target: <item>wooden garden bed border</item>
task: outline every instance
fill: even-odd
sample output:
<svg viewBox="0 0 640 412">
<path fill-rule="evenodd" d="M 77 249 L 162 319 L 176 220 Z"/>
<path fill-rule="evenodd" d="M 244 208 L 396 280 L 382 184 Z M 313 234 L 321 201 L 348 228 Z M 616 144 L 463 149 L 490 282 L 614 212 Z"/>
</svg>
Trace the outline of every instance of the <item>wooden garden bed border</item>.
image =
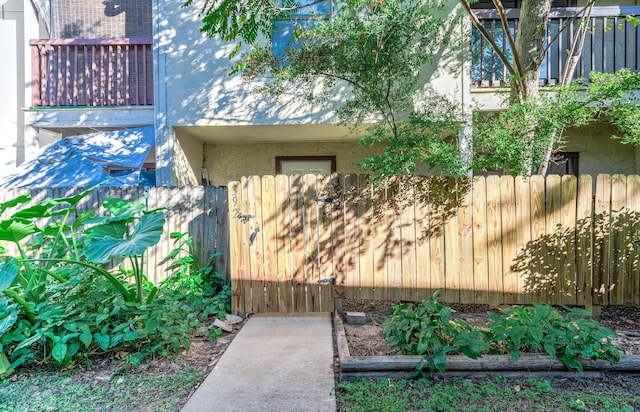
<svg viewBox="0 0 640 412">
<path fill-rule="evenodd" d="M 640 355 L 622 355 L 619 363 L 613 365 L 607 361 L 601 360 L 594 362 L 587 360 L 583 361 L 584 372 L 569 371 L 559 360 L 543 354 L 526 354 L 521 354 L 519 361 L 513 361 L 509 355 L 493 355 L 474 360 L 462 355 L 455 355 L 447 357 L 447 369 L 443 376 L 467 377 L 490 376 L 502 376 L 512 378 L 523 378 L 527 377 L 548 378 L 559 377 L 563 378 L 572 377 L 588 378 L 603 377 L 606 372 L 640 374 Z M 352 381 L 358 378 L 411 378 L 421 357 L 417 356 L 350 356 L 347 339 L 342 321 L 338 314 L 334 311 L 334 327 L 339 360 L 340 381 Z M 428 365 L 424 365 L 423 371 L 429 374 Z"/>
</svg>

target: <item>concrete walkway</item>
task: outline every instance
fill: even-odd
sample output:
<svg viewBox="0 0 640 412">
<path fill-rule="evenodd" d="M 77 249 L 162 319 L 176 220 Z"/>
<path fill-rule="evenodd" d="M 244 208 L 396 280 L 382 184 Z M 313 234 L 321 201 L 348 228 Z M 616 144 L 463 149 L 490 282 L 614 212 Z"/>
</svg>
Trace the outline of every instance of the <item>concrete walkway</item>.
<svg viewBox="0 0 640 412">
<path fill-rule="evenodd" d="M 226 350 L 213 370 L 183 408 L 183 412 L 229 411 L 336 411 L 336 404 L 333 392 L 334 383 L 332 322 L 329 314 L 307 314 L 303 316 L 288 317 L 276 315 L 272 317 L 258 316 L 250 318 Z"/>
</svg>

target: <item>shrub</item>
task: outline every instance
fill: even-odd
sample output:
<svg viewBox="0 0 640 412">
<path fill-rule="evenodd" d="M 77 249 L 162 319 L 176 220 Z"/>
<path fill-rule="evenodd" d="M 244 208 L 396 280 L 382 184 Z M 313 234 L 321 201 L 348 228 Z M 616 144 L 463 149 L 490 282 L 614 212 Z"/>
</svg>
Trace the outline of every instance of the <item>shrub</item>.
<svg viewBox="0 0 640 412">
<path fill-rule="evenodd" d="M 194 313 L 185 306 L 161 295 L 148 305 L 125 301 L 106 279 L 76 268 L 70 268 L 74 271 L 64 283 L 52 282 L 45 285 L 42 303 L 34 307 L 36 322 L 32 324 L 22 313 L 12 328 L 0 337 L 0 341 L 9 354 L 14 368 L 27 361 L 59 364 L 67 367 L 94 354 L 118 352 L 134 365 L 147 358 L 157 356 L 170 356 L 183 347 L 188 348 L 190 335 L 199 324 Z"/>
<path fill-rule="evenodd" d="M 589 317 L 593 315 L 584 309 L 564 307 L 564 312 L 550 306 L 535 303 L 531 306 L 514 306 L 501 309 L 501 313 L 489 312 L 490 320 L 488 324 L 490 332 L 488 336 L 494 352 L 501 353 L 509 353 L 513 359 L 517 360 L 521 351 L 528 352 L 544 352 L 560 360 L 568 368 L 574 370 L 582 370 L 580 359 L 589 359 L 593 360 L 604 359 L 614 363 L 620 361 L 620 349 L 612 344 L 610 338 L 616 334 Z"/>
<path fill-rule="evenodd" d="M 231 288 L 220 273 L 216 272 L 214 265 L 214 260 L 217 254 L 212 254 L 204 266 L 200 265 L 193 249 L 193 238 L 187 233 L 181 233 L 175 232 L 170 235 L 174 240 L 176 246 L 162 262 L 171 262 L 169 269 L 173 272 L 161 283 L 160 288 L 165 294 L 186 305 L 192 310 L 198 313 L 200 319 L 205 319 L 212 315 L 225 320 L 226 314 L 231 308 Z"/>
<path fill-rule="evenodd" d="M 383 333 L 388 345 L 397 347 L 399 353 L 409 355 L 421 355 L 423 359 L 416 369 L 421 371 L 423 362 L 427 362 L 431 370 L 445 371 L 446 365 L 446 355 L 452 353 L 461 353 L 474 359 L 488 353 L 496 354 L 509 353 L 513 360 L 518 360 L 520 351 L 531 352 L 544 352 L 560 360 L 569 370 L 582 370 L 581 359 L 604 359 L 612 363 L 618 362 L 620 358 L 620 349 L 611 342 L 610 338 L 616 334 L 592 319 L 588 311 L 581 309 L 565 307 L 563 312 L 548 305 L 536 304 L 529 306 L 514 306 L 502 309 L 501 313 L 489 312 L 488 331 L 477 329 L 460 319 L 450 319 L 454 310 L 439 302 L 439 291 L 436 291 L 431 298 L 416 305 L 402 304 L 393 306 L 384 324 Z"/>
<path fill-rule="evenodd" d="M 432 370 L 437 369 L 441 372 L 445 371 L 447 354 L 451 352 L 460 352 L 473 359 L 480 357 L 490 346 L 483 340 L 483 333 L 475 329 L 462 319 L 455 320 L 451 319 L 453 309 L 439 302 L 439 291 L 436 291 L 430 298 L 414 306 L 406 304 L 392 306 L 390 316 L 384 321 L 383 334 L 388 345 L 397 347 L 400 354 L 421 355 Z M 423 368 L 421 362 L 417 369 Z"/>
</svg>

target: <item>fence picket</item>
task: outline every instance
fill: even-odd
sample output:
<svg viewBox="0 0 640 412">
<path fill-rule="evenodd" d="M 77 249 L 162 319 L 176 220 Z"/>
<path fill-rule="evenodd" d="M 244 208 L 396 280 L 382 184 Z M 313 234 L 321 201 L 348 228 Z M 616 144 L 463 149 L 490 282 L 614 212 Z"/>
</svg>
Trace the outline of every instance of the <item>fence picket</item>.
<svg viewBox="0 0 640 412">
<path fill-rule="evenodd" d="M 444 234 L 444 220 L 445 216 L 444 187 L 442 179 L 433 179 L 427 184 L 429 187 L 429 195 L 428 199 L 430 206 L 429 225 L 430 237 L 429 241 L 430 247 L 431 265 L 430 269 L 431 279 L 430 277 L 431 290 L 434 292 L 445 287 L 445 253 L 444 249 L 445 245 Z"/>
<path fill-rule="evenodd" d="M 515 189 L 516 213 L 516 245 L 517 261 L 527 258 L 527 248 L 531 246 L 531 223 L 532 219 L 531 212 L 531 194 L 530 179 L 518 175 L 515 179 L 514 191 Z M 513 273 L 512 276 L 517 276 L 517 302 L 521 304 L 526 304 L 531 302 L 531 294 L 527 289 L 527 281 L 531 275 L 532 271 L 530 260 L 528 259 L 524 273 Z"/>
<path fill-rule="evenodd" d="M 519 293 L 518 286 L 518 276 L 511 268 L 513 262 L 517 257 L 517 249 L 516 245 L 517 239 L 516 203 L 515 198 L 515 179 L 510 176 L 502 176 L 500 179 L 500 207 L 502 242 L 502 250 L 503 298 L 502 302 L 517 302 Z"/>
<path fill-rule="evenodd" d="M 430 229 L 429 222 L 430 218 L 429 211 L 429 203 L 425 194 L 428 185 L 428 179 L 424 177 L 416 177 L 416 183 L 414 192 L 415 206 L 416 256 L 416 288 L 415 301 L 426 299 L 432 294 L 430 279 L 431 276 L 430 271 Z"/>
<path fill-rule="evenodd" d="M 610 255 L 609 251 L 610 233 L 611 183 L 611 175 L 598 175 L 596 179 L 595 218 L 593 223 L 595 232 L 594 235 L 595 240 L 593 284 L 594 290 L 594 303 L 600 305 L 605 305 L 609 303 L 609 295 L 608 291 L 610 286 L 609 280 Z"/>
<path fill-rule="evenodd" d="M 289 194 L 289 180 L 287 175 L 277 175 L 275 178 L 275 196 L 276 198 L 275 209 L 277 213 L 276 226 L 276 241 L 277 261 L 278 303 L 278 307 L 281 312 L 289 312 L 293 311 L 294 305 L 292 290 L 293 286 L 292 282 L 291 269 L 292 264 L 291 257 L 291 228 Z"/>
<path fill-rule="evenodd" d="M 305 261 L 304 208 L 303 185 L 302 176 L 298 175 L 290 177 L 290 192 L 291 196 L 290 201 L 291 207 L 292 241 L 293 255 L 292 259 L 294 263 L 292 272 L 294 281 L 293 289 L 294 295 L 294 308 L 296 312 L 305 312 L 313 310 L 307 308 L 306 301 L 305 270 Z"/>
<path fill-rule="evenodd" d="M 473 200 L 473 235 L 474 243 L 473 247 L 474 277 L 474 303 L 484 303 L 489 301 L 489 283 L 488 252 L 487 247 L 488 243 L 487 216 L 486 199 L 487 194 L 486 189 L 486 178 L 481 176 L 473 178 L 472 192 Z"/>
<path fill-rule="evenodd" d="M 560 298 L 561 303 L 565 305 L 577 305 L 577 299 L 576 258 L 576 233 L 574 229 L 576 227 L 577 199 L 577 177 L 568 175 L 562 177 L 561 184 L 561 222 L 564 242 L 562 242 L 561 268 L 558 279 Z"/>
<path fill-rule="evenodd" d="M 610 248 L 611 252 L 611 279 L 610 304 L 623 304 L 625 299 L 628 277 L 626 261 L 627 257 L 627 247 L 625 239 L 628 232 L 628 214 L 625 210 L 626 202 L 626 176 L 618 174 L 612 175 L 611 198 L 611 244 Z"/>
<path fill-rule="evenodd" d="M 416 259 L 416 253 L 415 203 L 414 188 L 405 180 L 401 182 L 400 192 L 404 200 L 400 213 L 400 221 L 401 249 L 400 253 L 402 286 L 402 299 L 408 301 L 418 301 L 416 292 L 417 288 Z"/>
<path fill-rule="evenodd" d="M 487 192 L 487 243 L 488 263 L 489 283 L 488 287 L 489 295 L 489 304 L 496 305 L 503 303 L 503 279 L 502 242 L 501 213 L 500 200 L 500 176 L 488 176 L 486 180 Z"/>
<path fill-rule="evenodd" d="M 361 175 L 358 178 L 358 196 L 357 205 L 359 241 L 359 261 L 360 265 L 359 278 L 359 293 L 361 298 L 370 299 L 374 299 L 375 277 L 375 269 L 376 265 L 374 249 L 375 249 L 375 235 L 376 231 L 372 193 L 372 184 L 369 180 L 369 176 Z"/>
<path fill-rule="evenodd" d="M 245 289 L 244 285 L 245 279 L 245 273 L 241 254 L 242 248 L 241 223 L 239 217 L 241 213 L 242 198 L 243 196 L 242 184 L 239 180 L 228 183 L 228 191 L 230 214 L 229 212 L 230 224 L 228 225 L 229 231 L 229 257 L 231 269 L 231 288 L 232 292 L 231 301 L 232 311 L 235 313 L 247 313 L 245 306 L 244 297 Z"/>
<path fill-rule="evenodd" d="M 576 219 L 576 274 L 577 296 L 576 304 L 583 305 L 591 311 L 593 305 L 592 262 L 592 222 L 593 200 L 592 177 L 587 175 L 583 175 L 578 178 L 577 206 Z"/>
<path fill-rule="evenodd" d="M 262 208 L 261 212 L 262 220 L 261 228 L 263 241 L 265 299 L 265 312 L 279 312 L 279 290 L 277 258 L 277 246 L 278 244 L 276 224 L 279 212 L 275 196 L 275 180 L 274 176 L 262 176 Z"/>
<path fill-rule="evenodd" d="M 628 272 L 629 279 L 627 292 L 625 299 L 624 304 L 629 304 L 640 305 L 640 251 L 634 242 L 640 239 L 640 176 L 627 176 L 627 202 L 626 207 L 628 212 L 629 226 L 629 231 L 627 237 L 628 259 Z"/>
</svg>

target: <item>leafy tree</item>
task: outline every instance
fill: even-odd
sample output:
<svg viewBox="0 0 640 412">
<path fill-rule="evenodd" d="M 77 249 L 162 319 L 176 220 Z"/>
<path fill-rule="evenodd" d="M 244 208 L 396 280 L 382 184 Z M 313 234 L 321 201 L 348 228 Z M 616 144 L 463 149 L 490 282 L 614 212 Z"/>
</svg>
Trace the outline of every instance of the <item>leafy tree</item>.
<svg viewBox="0 0 640 412">
<path fill-rule="evenodd" d="M 335 96 L 339 96 L 341 104 L 336 111 L 340 123 L 357 126 L 369 123 L 361 142 L 369 145 L 384 143 L 384 154 L 368 156 L 360 164 L 380 177 L 417 171 L 417 162 L 451 173 L 463 173 L 464 169 L 454 139 L 443 139 L 443 131 L 450 130 L 453 135 L 458 127 L 458 109 L 443 98 L 428 90 L 421 72 L 448 43 L 451 34 L 446 32 L 444 19 L 436 15 L 443 7 L 438 1 L 410 0 L 390 0 L 379 3 L 365 1 L 353 2 L 347 5 L 337 4 L 340 10 L 332 19 L 324 21 L 321 16 L 294 25 L 291 43 L 280 53 L 270 45 L 257 46 L 247 53 L 240 72 L 251 80 L 268 78 L 267 84 L 261 91 L 277 99 L 289 85 L 295 84 L 300 94 L 310 101 L 330 103 Z"/>
<path fill-rule="evenodd" d="M 549 160 L 550 153 L 549 148 L 563 144 L 564 131 L 569 128 L 589 125 L 595 122 L 605 120 L 617 127 L 619 135 L 614 137 L 626 144 L 640 144 L 640 106 L 636 94 L 629 92 L 640 87 L 640 73 L 624 69 L 614 74 L 592 73 L 589 82 L 577 82 L 552 88 L 547 92 L 528 97 L 518 102 L 513 102 L 503 111 L 496 115 L 477 112 L 474 133 L 474 169 L 481 171 L 502 169 L 511 174 L 530 174 L 532 165 L 542 165 Z"/>
<path fill-rule="evenodd" d="M 432 167 L 439 165 L 448 173 L 464 173 L 465 164 L 456 151 L 454 138 L 442 138 L 443 129 L 452 137 L 460 128 L 460 109 L 432 94 L 422 94 L 422 100 L 430 102 L 417 107 L 436 107 L 436 110 L 411 109 L 422 89 L 417 74 L 421 66 L 434 60 L 434 47 L 418 50 L 411 47 L 431 42 L 445 45 L 448 39 L 440 30 L 423 30 L 424 21 L 437 21 L 445 28 L 445 21 L 434 17 L 442 5 L 434 2 L 360 0 L 336 1 L 337 16 L 325 22 L 320 15 L 311 27 L 297 27 L 293 45 L 281 57 L 272 54 L 273 29 L 278 21 L 285 21 L 297 13 L 317 7 L 321 0 L 282 0 L 278 2 L 258 0 L 204 0 L 201 12 L 204 33 L 237 43 L 231 57 L 239 57 L 233 71 L 253 75 L 274 74 L 270 92 L 276 95 L 287 81 L 307 85 L 307 97 L 317 99 L 334 93 L 339 80 L 348 83 L 352 94 L 338 113 L 342 123 L 359 124 L 367 114 L 375 113 L 382 122 L 369 129 L 363 143 L 383 143 L 386 149 L 382 155 L 365 158 L 360 164 L 382 176 L 416 171 L 416 162 L 423 162 Z M 624 135 L 634 134 L 629 122 L 635 118 L 635 105 L 626 93 L 633 84 L 631 73 L 622 73 L 617 80 L 602 77 L 595 81 L 617 85 L 615 96 L 619 103 L 605 110 L 612 100 L 598 98 L 598 86 L 585 94 L 571 84 L 574 70 L 579 59 L 595 0 L 589 0 L 573 19 L 569 19 L 560 30 L 572 30 L 573 42 L 567 51 L 568 61 L 560 82 L 560 90 L 543 94 L 539 92 L 540 69 L 548 44 L 547 31 L 552 0 L 522 0 L 516 37 L 511 34 L 504 8 L 500 0 L 492 0 L 502 24 L 501 39 L 495 39 L 487 32 L 471 7 L 475 0 L 457 0 L 476 28 L 494 50 L 508 71 L 511 92 L 506 111 L 498 116 L 476 115 L 473 133 L 473 170 L 503 169 L 514 174 L 530 174 L 533 170 L 544 175 L 554 150 L 561 145 L 565 129 L 601 119 L 606 112 Z M 319 78 L 323 81 L 320 93 L 311 93 Z M 511 52 L 508 57 L 502 50 L 502 42 L 508 43 Z M 385 84 L 390 84 L 389 93 L 385 93 Z M 635 142 L 635 138 L 625 138 L 625 142 Z"/>
</svg>

